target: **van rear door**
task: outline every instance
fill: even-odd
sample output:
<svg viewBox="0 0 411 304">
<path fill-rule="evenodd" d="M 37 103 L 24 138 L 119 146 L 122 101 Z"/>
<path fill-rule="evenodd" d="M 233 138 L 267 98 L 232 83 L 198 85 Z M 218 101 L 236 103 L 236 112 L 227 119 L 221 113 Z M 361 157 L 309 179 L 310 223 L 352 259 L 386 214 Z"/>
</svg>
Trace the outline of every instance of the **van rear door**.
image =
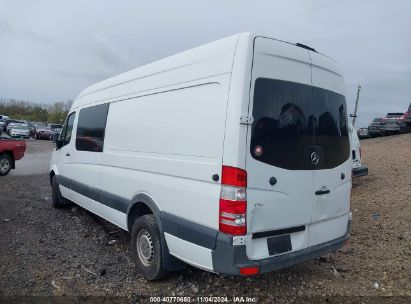
<svg viewBox="0 0 411 304">
<path fill-rule="evenodd" d="M 314 171 L 308 160 L 314 148 L 313 123 L 311 99 L 312 93 L 310 59 L 308 51 L 291 44 L 261 37 L 256 37 L 254 45 L 254 54 L 251 83 L 249 112 L 254 118 L 253 125 L 248 127 L 246 165 L 247 175 L 247 229 L 249 237 L 247 241 L 247 255 L 249 259 L 261 259 L 277 253 L 269 249 L 268 240 L 271 236 L 285 233 L 291 237 L 281 247 L 290 247 L 283 250 L 294 251 L 308 247 L 308 226 L 311 222 L 314 189 L 313 180 Z"/>
<path fill-rule="evenodd" d="M 351 167 L 348 119 L 345 98 L 345 88 L 344 81 L 334 61 L 323 55 L 310 51 L 310 57 L 312 62 L 313 112 L 315 118 L 314 131 L 315 146 L 321 151 L 320 160 L 314 171 L 314 195 L 312 215 L 312 223 L 309 228 L 309 247 L 324 242 L 341 237 L 346 232 L 348 219 L 351 184 Z"/>
</svg>

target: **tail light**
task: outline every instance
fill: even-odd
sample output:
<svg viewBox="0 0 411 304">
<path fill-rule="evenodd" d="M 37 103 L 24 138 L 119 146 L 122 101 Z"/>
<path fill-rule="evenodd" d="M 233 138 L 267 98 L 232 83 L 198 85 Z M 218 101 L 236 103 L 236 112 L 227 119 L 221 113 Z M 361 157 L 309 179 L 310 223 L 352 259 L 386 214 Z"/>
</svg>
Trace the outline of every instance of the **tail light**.
<svg viewBox="0 0 411 304">
<path fill-rule="evenodd" d="M 359 153 L 360 161 L 362 159 L 361 148 L 360 146 L 359 148 Z"/>
<path fill-rule="evenodd" d="M 240 268 L 240 274 L 242 275 L 246 275 L 248 276 L 253 275 L 257 275 L 259 272 L 259 267 L 257 266 L 255 267 L 244 267 Z"/>
<path fill-rule="evenodd" d="M 246 197 L 247 175 L 246 171 L 238 168 L 223 166 L 222 169 L 222 185 L 220 197 L 219 212 L 219 229 L 221 232 L 233 235 L 246 235 L 246 217 L 247 201 Z"/>
</svg>

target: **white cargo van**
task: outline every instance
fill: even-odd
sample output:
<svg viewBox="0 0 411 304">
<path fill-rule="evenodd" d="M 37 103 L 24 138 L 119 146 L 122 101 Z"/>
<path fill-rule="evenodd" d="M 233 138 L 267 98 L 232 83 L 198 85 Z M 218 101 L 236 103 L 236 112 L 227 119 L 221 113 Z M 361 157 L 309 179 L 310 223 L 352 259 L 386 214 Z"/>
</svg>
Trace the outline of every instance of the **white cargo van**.
<svg viewBox="0 0 411 304">
<path fill-rule="evenodd" d="M 149 280 L 158 279 L 168 271 L 182 268 L 187 263 L 212 272 L 236 275 L 252 275 L 268 272 L 319 256 L 342 247 L 349 236 L 350 221 L 351 159 L 344 81 L 335 61 L 309 47 L 247 33 L 242 33 L 195 48 L 103 81 L 85 89 L 73 103 L 51 161 L 50 176 L 53 192 L 53 207 L 61 207 L 68 199 L 130 232 L 132 253 L 138 270 Z"/>
</svg>

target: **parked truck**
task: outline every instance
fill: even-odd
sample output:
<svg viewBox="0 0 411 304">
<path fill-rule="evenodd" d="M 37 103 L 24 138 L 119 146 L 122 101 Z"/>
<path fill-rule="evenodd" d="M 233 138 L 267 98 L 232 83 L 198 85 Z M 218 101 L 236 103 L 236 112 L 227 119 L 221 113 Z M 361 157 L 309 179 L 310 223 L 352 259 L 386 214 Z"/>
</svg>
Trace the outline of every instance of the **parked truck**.
<svg viewBox="0 0 411 304">
<path fill-rule="evenodd" d="M 23 157 L 26 150 L 26 142 L 23 140 L 8 139 L 0 138 L 0 176 L 4 176 L 8 174 L 12 170 L 10 169 L 15 169 L 15 162 Z"/>
</svg>

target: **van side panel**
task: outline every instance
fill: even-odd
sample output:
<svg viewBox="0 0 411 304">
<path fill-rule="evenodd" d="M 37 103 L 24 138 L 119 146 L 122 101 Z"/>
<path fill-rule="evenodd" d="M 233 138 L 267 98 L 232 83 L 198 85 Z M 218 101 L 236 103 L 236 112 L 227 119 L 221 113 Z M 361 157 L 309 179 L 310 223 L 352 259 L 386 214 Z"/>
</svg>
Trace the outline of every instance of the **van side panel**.
<svg viewBox="0 0 411 304">
<path fill-rule="evenodd" d="M 115 195 L 131 200 L 137 193 L 143 192 L 152 197 L 160 210 L 214 229 L 218 229 L 218 206 L 220 190 L 220 184 L 212 180 L 212 174 L 221 174 L 221 169 L 227 93 L 227 76 L 198 85 L 111 103 L 108 115 L 105 144 L 102 163 L 102 173 L 101 188 Z"/>
<path fill-rule="evenodd" d="M 229 76 L 225 75 L 191 86 L 111 103 L 107 121 L 105 143 L 101 169 L 101 188 L 115 197 L 121 197 L 129 201 L 139 193 L 145 193 L 153 198 L 159 210 L 200 225 L 218 230 L 218 217 L 220 182 L 211 180 L 214 174 L 221 175 L 226 106 Z M 169 234 L 166 240 L 170 253 L 196 266 L 211 269 L 212 261 L 211 250 Z M 185 251 L 179 247 L 184 244 Z"/>
<path fill-rule="evenodd" d="M 75 191 L 71 191 L 72 200 L 82 207 L 94 213 L 116 225 L 123 229 L 127 230 L 127 224 L 126 214 L 122 212 L 109 207 L 95 200 L 89 198 Z"/>
<path fill-rule="evenodd" d="M 187 263 L 202 269 L 213 271 L 212 251 L 211 250 L 184 240 L 167 233 L 165 233 L 166 242 L 171 254 Z"/>
<path fill-rule="evenodd" d="M 211 159 L 219 158 L 222 151 L 222 140 L 224 124 L 224 106 L 222 100 L 221 87 L 220 83 L 210 83 L 144 96 L 112 103 L 107 124 L 105 151 L 130 151 L 158 155 L 172 155 Z"/>
</svg>

